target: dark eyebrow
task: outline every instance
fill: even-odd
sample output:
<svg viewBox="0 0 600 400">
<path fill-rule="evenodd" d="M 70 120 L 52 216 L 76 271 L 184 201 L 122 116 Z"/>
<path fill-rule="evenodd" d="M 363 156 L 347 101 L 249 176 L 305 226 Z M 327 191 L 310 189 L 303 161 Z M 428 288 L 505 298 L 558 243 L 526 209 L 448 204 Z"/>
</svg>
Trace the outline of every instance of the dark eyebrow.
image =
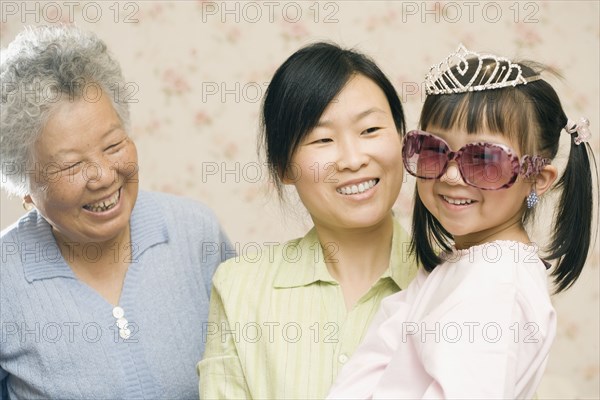
<svg viewBox="0 0 600 400">
<path fill-rule="evenodd" d="M 361 112 L 358 114 L 353 118 L 353 122 L 357 122 L 369 115 L 375 113 L 380 113 L 387 114 L 385 111 L 377 107 L 373 107 Z M 327 127 L 331 125 L 331 121 L 329 120 L 321 120 L 315 125 L 315 129 L 317 127 Z"/>
</svg>

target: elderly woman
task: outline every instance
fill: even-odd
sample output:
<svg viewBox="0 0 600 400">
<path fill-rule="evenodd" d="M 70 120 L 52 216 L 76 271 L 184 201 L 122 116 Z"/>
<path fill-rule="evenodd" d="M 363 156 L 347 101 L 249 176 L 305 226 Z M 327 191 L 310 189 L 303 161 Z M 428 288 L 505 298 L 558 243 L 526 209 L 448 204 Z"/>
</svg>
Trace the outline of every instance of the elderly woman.
<svg viewBox="0 0 600 400">
<path fill-rule="evenodd" d="M 2 330 L 0 353 L 0 380 L 3 398 L 198 398 L 195 365 L 203 354 L 202 334 L 207 316 L 212 274 L 231 247 L 212 212 L 200 204 L 168 195 L 138 191 L 137 149 L 129 134 L 129 110 L 122 97 L 112 95 L 125 84 L 118 64 L 109 56 L 105 44 L 94 35 L 69 27 L 45 27 L 23 31 L 2 54 L 0 76 L 2 81 L 0 146 L 3 185 L 9 192 L 22 197 L 33 210 L 1 234 L 2 264 L 0 271 L 0 319 Z"/>
</svg>

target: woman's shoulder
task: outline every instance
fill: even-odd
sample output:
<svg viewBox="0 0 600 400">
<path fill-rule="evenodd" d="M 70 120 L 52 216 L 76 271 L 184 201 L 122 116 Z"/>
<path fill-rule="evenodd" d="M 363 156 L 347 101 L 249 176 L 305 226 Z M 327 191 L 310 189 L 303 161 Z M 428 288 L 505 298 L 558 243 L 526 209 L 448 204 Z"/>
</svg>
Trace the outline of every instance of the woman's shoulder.
<svg viewBox="0 0 600 400">
<path fill-rule="evenodd" d="M 213 283 L 217 289 L 222 289 L 236 287 L 240 288 L 246 286 L 253 287 L 257 290 L 261 287 L 274 287 L 278 277 L 294 275 L 309 268 L 314 268 L 315 263 L 314 250 L 318 242 L 312 230 L 306 236 L 282 242 L 273 241 L 257 242 L 235 243 L 236 255 L 221 264 L 218 268 L 213 279 Z"/>
<path fill-rule="evenodd" d="M 21 264 L 24 257 L 37 258 L 44 257 L 45 252 L 51 254 L 55 249 L 55 242 L 51 232 L 51 228 L 47 221 L 34 209 L 23 216 L 17 221 L 0 232 L 0 244 L 2 256 L 2 265 Z"/>
<path fill-rule="evenodd" d="M 0 238 L 4 239 L 13 237 L 16 235 L 23 235 L 23 234 L 37 231 L 40 229 L 47 229 L 49 226 L 45 219 L 36 211 L 38 210 L 33 209 L 22 216 L 15 222 L 8 226 L 0 232 Z"/>
</svg>

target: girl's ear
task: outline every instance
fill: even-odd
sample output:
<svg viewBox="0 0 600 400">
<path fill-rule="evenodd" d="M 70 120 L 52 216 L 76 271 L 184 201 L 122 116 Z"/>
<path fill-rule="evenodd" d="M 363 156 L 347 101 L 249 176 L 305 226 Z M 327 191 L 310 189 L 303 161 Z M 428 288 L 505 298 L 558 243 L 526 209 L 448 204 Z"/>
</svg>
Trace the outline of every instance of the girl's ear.
<svg viewBox="0 0 600 400">
<path fill-rule="evenodd" d="M 558 172 L 556 168 L 552 165 L 548 165 L 543 167 L 541 171 L 535 178 L 535 188 L 538 195 L 540 195 L 547 191 L 553 184 L 557 178 Z"/>
</svg>

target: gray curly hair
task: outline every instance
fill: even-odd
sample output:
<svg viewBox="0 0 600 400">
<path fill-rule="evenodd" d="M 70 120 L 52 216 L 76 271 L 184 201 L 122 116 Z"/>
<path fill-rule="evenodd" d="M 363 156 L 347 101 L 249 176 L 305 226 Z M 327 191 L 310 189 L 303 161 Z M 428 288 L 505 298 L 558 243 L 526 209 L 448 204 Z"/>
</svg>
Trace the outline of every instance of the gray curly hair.
<svg viewBox="0 0 600 400">
<path fill-rule="evenodd" d="M 1 186 L 11 194 L 23 197 L 28 193 L 29 184 L 26 169 L 31 160 L 31 148 L 55 106 L 61 102 L 78 100 L 85 97 L 90 85 L 95 85 L 95 89 L 101 88 L 105 94 L 118 93 L 126 86 L 118 63 L 107 53 L 107 46 L 93 33 L 84 31 L 72 26 L 59 25 L 50 27 L 25 28 L 0 54 L 0 78 L 1 86 L 0 121 L 0 144 Z M 121 96 L 109 96 L 114 108 L 127 131 L 129 127 L 129 105 Z"/>
</svg>

